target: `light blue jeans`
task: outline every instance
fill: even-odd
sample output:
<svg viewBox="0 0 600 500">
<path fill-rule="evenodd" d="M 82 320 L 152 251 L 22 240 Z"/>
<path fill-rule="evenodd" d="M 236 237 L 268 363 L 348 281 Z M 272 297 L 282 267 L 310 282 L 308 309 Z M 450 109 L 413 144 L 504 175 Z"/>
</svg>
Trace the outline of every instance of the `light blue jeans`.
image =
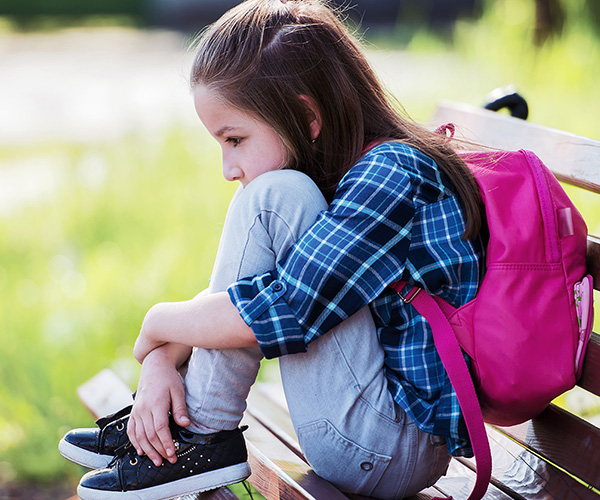
<svg viewBox="0 0 600 500">
<path fill-rule="evenodd" d="M 432 484 L 445 472 L 450 459 L 444 439 L 422 432 L 392 400 L 383 370 L 384 356 L 369 309 L 366 307 L 308 346 L 306 353 L 283 356 L 279 361 L 284 390 L 292 419 L 301 446 L 314 471 L 345 491 L 387 499 L 395 499 L 411 495 Z M 306 176 L 296 171 L 283 170 L 265 173 L 236 193 L 229 207 L 209 288 L 211 292 L 222 291 L 238 279 L 272 270 L 276 263 L 328 205 L 315 184 Z M 231 429 L 238 426 L 246 406 L 247 395 L 256 377 L 262 355 L 258 348 L 218 350 L 195 348 L 191 357 L 185 381 L 188 408 L 193 422 L 217 429 Z"/>
</svg>

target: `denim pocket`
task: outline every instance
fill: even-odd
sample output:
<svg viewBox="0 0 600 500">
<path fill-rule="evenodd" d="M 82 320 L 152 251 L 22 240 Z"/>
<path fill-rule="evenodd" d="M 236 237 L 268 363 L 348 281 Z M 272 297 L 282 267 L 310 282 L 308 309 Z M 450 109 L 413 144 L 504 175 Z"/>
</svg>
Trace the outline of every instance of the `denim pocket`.
<svg viewBox="0 0 600 500">
<path fill-rule="evenodd" d="M 369 496 L 377 485 L 390 462 L 391 457 L 368 450 L 345 438 L 328 420 L 323 419 L 298 427 L 298 437 L 301 446 L 309 463 L 317 474 L 335 485 L 343 491 Z"/>
</svg>

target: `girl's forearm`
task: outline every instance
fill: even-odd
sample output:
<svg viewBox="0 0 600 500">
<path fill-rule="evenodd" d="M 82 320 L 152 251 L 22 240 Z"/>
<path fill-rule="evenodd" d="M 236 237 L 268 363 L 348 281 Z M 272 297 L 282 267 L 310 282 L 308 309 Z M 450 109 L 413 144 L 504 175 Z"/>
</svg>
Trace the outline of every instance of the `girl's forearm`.
<svg viewBox="0 0 600 500">
<path fill-rule="evenodd" d="M 145 317 L 139 339 L 147 346 L 157 346 L 167 343 L 172 343 L 205 348 L 216 349 L 248 347 L 257 344 L 256 340 L 252 331 L 245 323 L 226 292 L 207 295 L 199 295 L 190 300 L 181 302 L 161 303 L 152 307 Z"/>
</svg>

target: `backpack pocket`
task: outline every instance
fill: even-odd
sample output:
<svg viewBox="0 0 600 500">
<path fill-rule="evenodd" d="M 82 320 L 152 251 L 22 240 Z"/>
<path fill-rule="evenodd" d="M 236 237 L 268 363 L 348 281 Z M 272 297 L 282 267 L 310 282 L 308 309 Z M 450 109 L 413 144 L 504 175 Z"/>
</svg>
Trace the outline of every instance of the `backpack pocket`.
<svg viewBox="0 0 600 500">
<path fill-rule="evenodd" d="M 587 345 L 593 325 L 593 279 L 589 274 L 579 282 L 574 285 L 574 295 L 579 327 L 579 336 L 575 362 L 575 368 L 577 380 L 581 375 L 583 364 L 583 359 L 585 355 Z"/>
</svg>

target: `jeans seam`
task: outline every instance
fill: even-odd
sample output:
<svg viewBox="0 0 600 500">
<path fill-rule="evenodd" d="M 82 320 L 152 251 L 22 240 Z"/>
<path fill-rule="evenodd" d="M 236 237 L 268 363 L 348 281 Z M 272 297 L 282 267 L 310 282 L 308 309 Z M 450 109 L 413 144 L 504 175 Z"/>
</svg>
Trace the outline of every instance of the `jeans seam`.
<svg viewBox="0 0 600 500">
<path fill-rule="evenodd" d="M 236 279 L 241 279 L 241 269 L 245 259 L 245 255 L 249 242 L 249 237 L 252 231 L 259 222 L 264 227 L 261 218 L 263 214 L 268 213 L 277 217 L 285 227 L 288 233 L 288 240 L 293 234 L 290 224 L 274 210 L 265 210 L 261 209 L 259 213 L 255 216 L 253 221 L 247 231 L 245 243 L 242 251 L 241 252 L 238 269 L 236 275 Z M 265 227 L 265 232 L 269 237 L 271 244 L 271 248 L 276 255 L 276 260 L 278 260 L 279 253 L 278 249 L 273 249 L 273 240 L 271 234 Z"/>
<path fill-rule="evenodd" d="M 407 416 L 403 411 L 405 417 L 401 420 L 397 420 L 388 416 L 380 411 L 371 404 L 362 394 L 359 396 L 359 400 L 369 407 L 372 411 L 385 420 L 389 423 L 395 426 L 403 426 Z"/>
<path fill-rule="evenodd" d="M 333 336 L 333 337 L 340 353 L 340 356 L 343 360 L 348 370 L 351 375 L 353 380 L 354 386 L 358 391 L 362 395 L 362 387 L 357 377 L 352 368 L 351 364 L 347 358 L 337 337 L 337 332 L 333 331 L 328 333 Z M 359 399 L 362 399 L 363 396 L 359 396 Z"/>
<path fill-rule="evenodd" d="M 400 498 L 404 496 L 404 494 L 414 475 L 416 466 L 416 444 L 418 431 L 416 425 L 406 425 L 405 432 L 410 432 L 410 439 L 414 445 L 408 447 L 408 452 L 409 456 L 407 463 L 406 472 L 410 472 L 410 474 L 405 474 L 404 478 L 396 493 L 395 498 Z"/>
</svg>

